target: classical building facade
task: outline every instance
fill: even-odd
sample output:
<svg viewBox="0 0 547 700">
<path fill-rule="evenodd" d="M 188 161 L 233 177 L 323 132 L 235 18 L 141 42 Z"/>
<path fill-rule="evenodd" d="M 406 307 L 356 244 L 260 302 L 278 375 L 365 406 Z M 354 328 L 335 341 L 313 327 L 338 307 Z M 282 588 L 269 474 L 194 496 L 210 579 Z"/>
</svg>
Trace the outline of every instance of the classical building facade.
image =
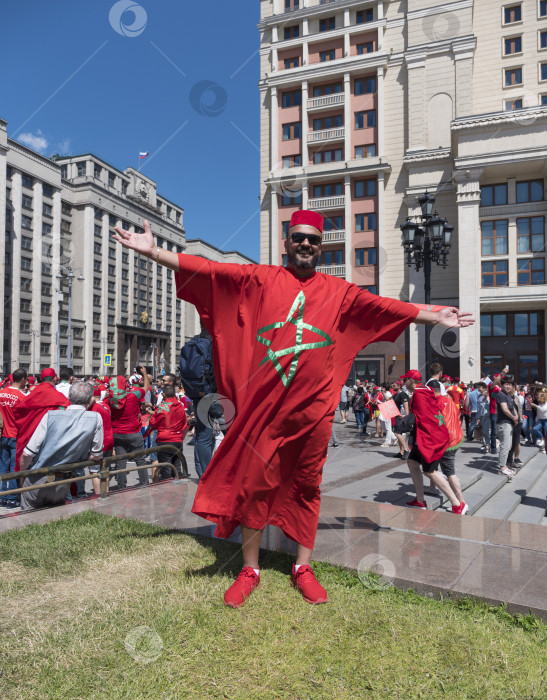
<svg viewBox="0 0 547 700">
<path fill-rule="evenodd" d="M 128 373 L 141 362 L 157 370 L 175 371 L 181 343 L 199 332 L 199 318 L 193 306 L 177 299 L 174 279 L 171 271 L 125 249 L 112 239 L 115 225 L 142 233 L 144 219 L 148 219 L 159 246 L 180 252 L 187 249 L 182 208 L 157 193 L 156 183 L 133 168 L 120 171 L 92 154 L 66 157 L 47 158 L 7 137 L 7 122 L 0 120 L 0 207 L 6 212 L 0 223 L 0 295 L 4 300 L 4 313 L 0 314 L 3 342 L 0 369 L 7 373 L 20 366 L 38 374 L 42 367 L 71 365 L 77 374 Z M 198 240 L 191 244 L 193 254 L 239 263 L 252 261 L 236 252 L 226 254 Z M 105 354 L 113 356 L 111 368 L 103 364 Z"/>
<path fill-rule="evenodd" d="M 509 364 L 522 381 L 547 376 L 544 321 L 546 303 L 544 223 L 547 210 L 545 195 L 547 124 L 547 1 L 511 2 L 464 0 L 443 4 L 428 0 L 400 3 L 351 0 L 261 0 L 261 192 L 262 198 L 261 261 L 281 263 L 288 219 L 296 208 L 318 209 L 327 218 L 321 269 L 377 293 L 420 303 L 424 302 L 423 273 L 407 267 L 399 226 L 420 213 L 418 197 L 427 190 L 435 196 L 437 211 L 455 227 L 447 268 L 432 266 L 432 302 L 438 304 L 455 304 L 476 314 L 477 326 L 460 334 L 431 329 L 432 357 L 441 361 L 448 373 L 470 380 Z M 372 379 L 395 378 L 410 366 L 425 370 L 425 332 L 414 326 L 395 344 L 370 346 L 356 358 L 356 374 Z"/>
</svg>

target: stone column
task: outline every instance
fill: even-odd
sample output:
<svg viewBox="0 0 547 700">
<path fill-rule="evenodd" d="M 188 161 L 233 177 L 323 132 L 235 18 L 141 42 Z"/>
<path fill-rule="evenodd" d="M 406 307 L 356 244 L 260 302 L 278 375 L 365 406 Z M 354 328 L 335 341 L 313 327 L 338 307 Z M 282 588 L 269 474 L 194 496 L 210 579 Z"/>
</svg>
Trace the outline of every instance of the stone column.
<svg viewBox="0 0 547 700">
<path fill-rule="evenodd" d="M 57 359 L 58 359 L 58 347 L 60 343 L 59 293 L 59 280 L 56 278 L 60 271 L 60 250 L 58 254 L 53 257 L 52 272 L 52 292 L 51 303 L 52 313 L 50 331 L 51 329 L 51 366 L 59 370 Z M 61 190 L 55 189 L 53 196 L 53 212 L 52 230 L 54 239 L 59 238 L 62 242 L 61 221 Z M 73 253 L 73 245 L 71 239 L 71 253 Z M 71 235 L 75 235 L 73 230 Z"/>
<path fill-rule="evenodd" d="M 408 77 L 408 150 L 412 150 L 421 149 L 426 147 L 426 131 L 424 127 L 425 110 L 424 105 L 425 77 L 425 54 L 415 54 L 406 57 Z"/>
<path fill-rule="evenodd" d="M 480 180 L 482 169 L 476 169 L 453 172 L 453 179 L 457 187 L 458 220 L 456 230 L 460 270 L 459 287 L 459 309 L 473 313 L 475 324 L 460 331 L 460 378 L 466 382 L 480 378 L 481 365 L 480 312 L 481 278 L 480 223 L 479 217 L 480 197 Z"/>
<path fill-rule="evenodd" d="M 32 241 L 33 252 L 32 257 L 32 301 L 31 306 L 32 312 L 31 329 L 37 332 L 35 340 L 36 366 L 36 372 L 40 371 L 41 359 L 41 321 L 42 317 L 41 308 L 42 299 L 47 303 L 51 302 L 51 298 L 47 297 L 42 298 L 41 286 L 42 282 L 52 283 L 52 277 L 42 276 L 42 262 L 47 263 L 52 270 L 54 258 L 58 256 L 58 251 L 60 243 L 59 236 L 55 237 L 53 229 L 52 234 L 43 239 L 42 229 L 43 183 L 37 179 L 33 184 Z M 42 249 L 42 240 L 49 245 L 50 255 L 44 255 Z M 49 323 L 52 315 L 45 317 Z M 50 311 L 52 314 L 53 310 L 50 304 Z"/>
<path fill-rule="evenodd" d="M 344 151 L 344 160 L 348 161 L 352 159 L 353 155 L 351 151 L 351 134 L 352 130 L 351 111 L 351 81 L 349 73 L 344 73 L 344 131 L 345 137 L 344 144 L 345 142 Z"/>
<path fill-rule="evenodd" d="M 20 328 L 18 319 L 20 318 L 21 284 L 21 219 L 22 177 L 20 172 L 14 172 L 12 176 L 12 187 L 11 198 L 13 210 L 12 256 L 10 262 L 12 270 L 12 288 L 13 292 L 11 302 L 11 310 L 8 304 L 5 311 L 11 315 L 11 363 L 10 372 L 19 367 L 19 356 Z M 25 335 L 24 339 L 32 339 L 30 335 Z"/>
<path fill-rule="evenodd" d="M 91 370 L 93 362 L 92 352 L 93 342 L 93 313 L 94 309 L 93 305 L 94 251 L 93 253 L 95 219 L 94 218 L 94 206 L 88 203 L 85 207 L 83 217 L 83 272 L 84 280 L 78 283 L 76 278 L 73 283 L 72 294 L 72 299 L 74 300 L 76 291 L 75 284 L 79 284 L 83 285 L 82 306 L 82 317 L 85 321 L 86 333 L 85 331 L 84 354 L 85 358 L 84 369 L 84 374 L 91 374 Z M 68 355 L 65 359 L 61 357 L 61 363 L 65 364 L 69 362 Z M 77 279 L 78 273 L 75 274 Z"/>
<path fill-rule="evenodd" d="M 380 296 L 384 294 L 384 284 L 383 275 L 386 269 L 385 228 L 384 205 L 384 193 L 385 181 L 383 172 L 379 172 L 377 176 L 377 247 L 378 245 L 377 268 L 378 292 Z"/>
<path fill-rule="evenodd" d="M 278 130 L 278 98 L 277 87 L 271 87 L 271 107 L 270 111 L 271 119 L 271 161 L 270 170 L 277 170 L 281 168 L 278 162 L 278 141 L 279 137 Z"/>
<path fill-rule="evenodd" d="M 345 278 L 347 282 L 352 282 L 352 269 L 353 263 L 352 252 L 352 233 L 353 227 L 351 219 L 351 177 L 347 174 L 344 178 L 345 213 L 345 262 L 346 274 Z"/>
<path fill-rule="evenodd" d="M 384 70 L 383 66 L 377 66 L 377 98 L 376 102 L 377 122 L 377 154 L 380 158 L 384 156 L 384 123 L 385 119 L 384 106 Z"/>
<path fill-rule="evenodd" d="M 308 81 L 306 80 L 302 82 L 301 95 L 301 99 L 302 103 L 301 107 L 302 143 L 301 154 L 303 167 L 307 167 L 309 162 L 308 151 L 308 143 L 309 123 L 307 107 L 308 98 L 309 94 Z"/>
<path fill-rule="evenodd" d="M 279 265 L 279 235 L 278 194 L 275 186 L 271 186 L 271 198 L 270 223 L 271 233 L 270 237 L 271 243 L 271 253 L 270 264 L 275 265 Z"/>
</svg>

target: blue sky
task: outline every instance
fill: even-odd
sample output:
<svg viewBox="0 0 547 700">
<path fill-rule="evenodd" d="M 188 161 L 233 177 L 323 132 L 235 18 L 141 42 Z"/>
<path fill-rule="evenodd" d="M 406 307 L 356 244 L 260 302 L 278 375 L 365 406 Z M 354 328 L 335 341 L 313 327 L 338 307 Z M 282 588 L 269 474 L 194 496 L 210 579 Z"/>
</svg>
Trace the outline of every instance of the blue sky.
<svg viewBox="0 0 547 700">
<path fill-rule="evenodd" d="M 30 0 L 5 4 L 2 11 L 2 42 L 0 47 L 2 92 L 0 116 L 8 121 L 8 135 L 47 155 L 57 152 L 73 154 L 91 152 L 120 169 L 138 166 L 138 151 L 150 151 L 150 157 L 140 163 L 142 172 L 157 182 L 159 193 L 185 208 L 184 222 L 188 238 L 202 238 L 225 250 L 235 249 L 257 260 L 259 256 L 259 59 L 259 0 L 243 0 L 236 5 L 219 0 L 209 3 L 170 0 L 114 1 Z"/>
</svg>

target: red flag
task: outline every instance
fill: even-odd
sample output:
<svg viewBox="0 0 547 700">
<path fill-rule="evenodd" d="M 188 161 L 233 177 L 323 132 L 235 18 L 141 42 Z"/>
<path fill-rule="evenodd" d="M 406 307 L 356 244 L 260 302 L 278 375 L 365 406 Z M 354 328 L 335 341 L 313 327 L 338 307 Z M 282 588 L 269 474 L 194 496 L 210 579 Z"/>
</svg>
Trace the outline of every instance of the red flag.
<svg viewBox="0 0 547 700">
<path fill-rule="evenodd" d="M 450 436 L 439 404 L 436 399 L 434 391 L 428 387 L 418 387 L 414 392 L 411 402 L 411 409 L 416 418 L 416 440 L 418 448 L 425 461 L 432 462 L 441 458 L 449 444 Z"/>
<path fill-rule="evenodd" d="M 50 410 L 71 405 L 69 400 L 49 382 L 44 382 L 39 385 L 29 394 L 17 404 L 14 410 L 14 416 L 18 429 L 18 433 L 16 447 L 16 465 L 15 470 L 19 472 L 19 466 L 20 460 L 23 450 L 28 443 L 43 416 Z"/>
<path fill-rule="evenodd" d="M 458 448 L 463 442 L 463 434 L 460 413 L 455 403 L 447 396 L 440 395 L 436 397 L 441 409 L 444 418 L 446 426 L 449 432 L 450 440 L 447 449 L 453 450 Z"/>
</svg>

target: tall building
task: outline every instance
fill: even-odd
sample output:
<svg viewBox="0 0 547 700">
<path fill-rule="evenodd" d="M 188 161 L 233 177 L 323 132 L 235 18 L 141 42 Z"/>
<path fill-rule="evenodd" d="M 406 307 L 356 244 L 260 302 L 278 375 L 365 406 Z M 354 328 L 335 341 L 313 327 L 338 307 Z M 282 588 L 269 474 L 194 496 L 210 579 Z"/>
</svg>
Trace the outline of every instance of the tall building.
<svg viewBox="0 0 547 700">
<path fill-rule="evenodd" d="M 440 361 L 448 373 L 470 380 L 508 364 L 522 380 L 547 376 L 544 321 L 546 303 L 544 223 L 547 210 L 545 198 L 545 154 L 547 111 L 547 2 L 460 1 L 444 5 L 428 0 L 398 3 L 355 0 L 261 0 L 261 240 L 261 261 L 281 264 L 288 222 L 294 209 L 313 208 L 326 216 L 323 252 L 319 270 L 342 277 L 374 293 L 424 303 L 424 273 L 408 267 L 399 229 L 408 215 L 418 221 L 418 197 L 427 191 L 435 195 L 437 211 L 455 227 L 447 269 L 432 265 L 432 303 L 459 306 L 475 314 L 478 325 L 459 334 L 436 327 L 431 332 L 432 358 Z M 425 331 L 414 326 L 395 344 L 374 344 L 358 355 L 355 366 L 357 376 L 378 379 L 398 377 L 409 366 L 425 370 Z"/>
<path fill-rule="evenodd" d="M 199 332 L 199 318 L 194 307 L 176 298 L 173 272 L 126 249 L 112 239 L 115 226 L 142 233 L 144 219 L 148 220 L 160 247 L 181 252 L 187 249 L 182 208 L 157 193 L 156 183 L 133 168 L 121 171 L 92 154 L 47 158 L 7 137 L 7 123 L 0 119 L 0 207 L 6 211 L 0 222 L 0 297 L 4 299 L 4 313 L 0 314 L 3 342 L 0 368 L 7 373 L 20 366 L 37 373 L 44 367 L 70 365 L 78 375 L 105 372 L 127 374 L 139 363 L 170 371 L 176 370 L 181 343 Z M 191 253 L 214 259 L 240 263 L 252 261 L 236 252 L 224 253 L 198 240 L 191 242 Z M 112 354 L 112 367 L 106 367 L 103 363 L 105 354 Z"/>
</svg>

